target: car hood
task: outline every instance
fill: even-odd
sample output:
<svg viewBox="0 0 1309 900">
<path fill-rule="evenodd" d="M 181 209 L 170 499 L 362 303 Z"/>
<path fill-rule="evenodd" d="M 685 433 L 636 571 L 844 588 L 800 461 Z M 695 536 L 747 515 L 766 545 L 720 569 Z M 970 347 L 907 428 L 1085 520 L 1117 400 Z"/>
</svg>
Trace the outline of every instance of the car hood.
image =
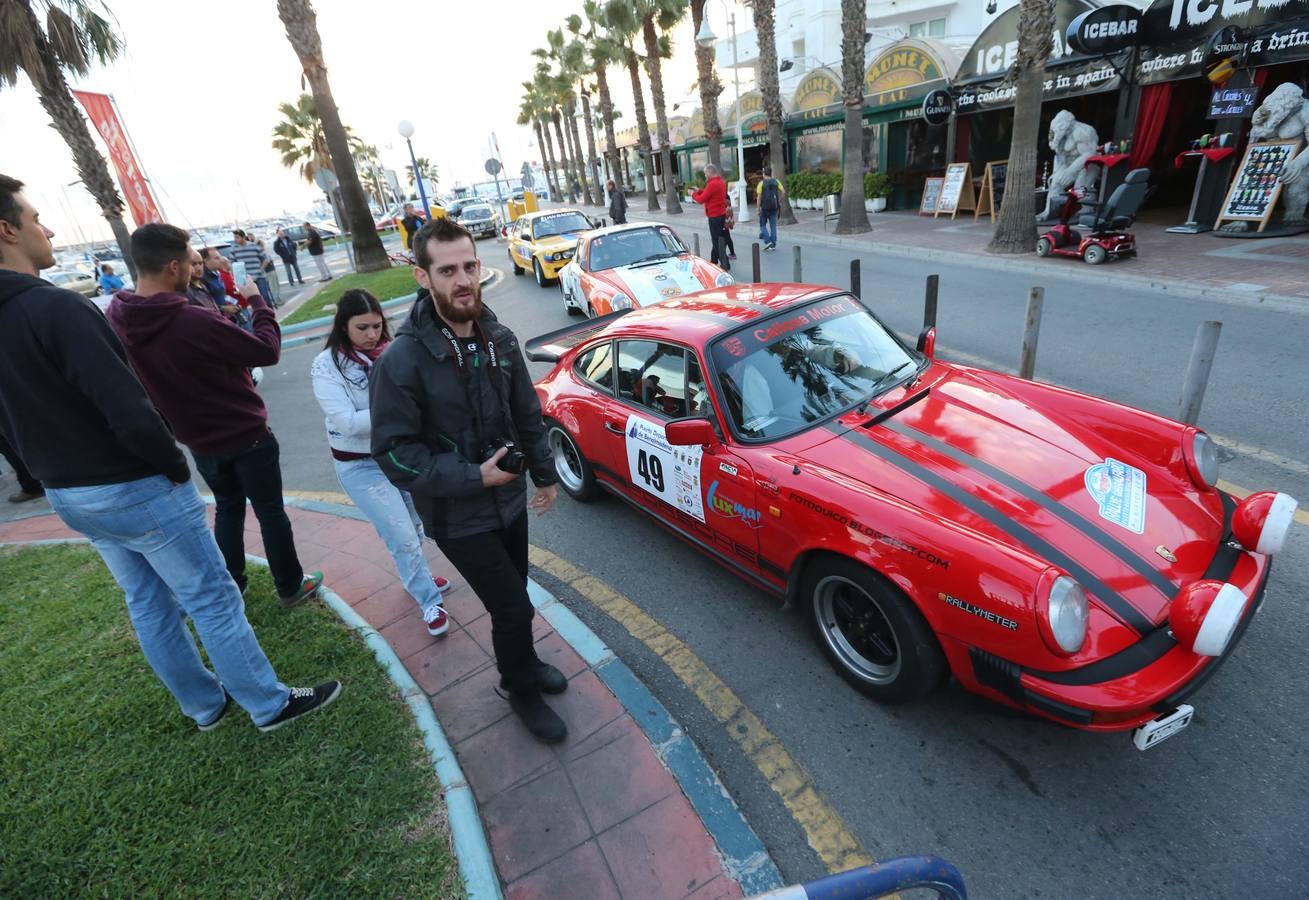
<svg viewBox="0 0 1309 900">
<path fill-rule="evenodd" d="M 576 245 L 579 238 L 583 232 L 566 232 L 560 235 L 553 235 L 548 237 L 536 239 L 531 243 L 534 250 L 550 253 L 573 249 Z"/>
<path fill-rule="evenodd" d="M 1159 625 L 1179 587 L 1202 576 L 1225 532 L 1223 503 L 1215 492 L 1202 492 L 1133 452 L 1130 428 L 1122 431 L 1123 442 L 1115 445 L 1102 428 L 1092 429 L 1028 402 L 1005 386 L 1006 377 L 936 363 L 932 380 L 889 393 L 883 408 L 917 397 L 918 401 L 874 425 L 871 415 L 847 416 L 827 426 L 837 436 L 804 452 L 836 479 L 899 498 L 943 522 L 955 523 L 1071 573 L 1106 611 L 1140 631 Z"/>
<path fill-rule="evenodd" d="M 682 256 L 658 262 L 619 267 L 596 273 L 617 291 L 621 291 L 642 308 L 666 299 L 712 287 L 712 279 L 707 285 L 699 276 L 694 260 L 689 256 Z"/>
</svg>

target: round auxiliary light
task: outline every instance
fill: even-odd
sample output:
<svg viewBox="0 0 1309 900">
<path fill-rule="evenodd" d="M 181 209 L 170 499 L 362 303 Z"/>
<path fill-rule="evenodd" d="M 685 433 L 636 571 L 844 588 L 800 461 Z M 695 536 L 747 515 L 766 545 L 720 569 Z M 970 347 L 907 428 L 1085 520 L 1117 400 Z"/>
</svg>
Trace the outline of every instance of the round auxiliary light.
<svg viewBox="0 0 1309 900">
<path fill-rule="evenodd" d="M 1212 580 L 1193 582 L 1181 591 L 1170 608 L 1169 622 L 1174 635 L 1180 644 L 1198 654 L 1217 657 L 1226 650 L 1235 632 L 1248 601 L 1246 595 L 1234 585 Z"/>
<path fill-rule="evenodd" d="M 1233 533 L 1245 549 L 1267 555 L 1276 554 L 1282 549 L 1296 510 L 1297 501 L 1285 493 L 1266 491 L 1250 495 L 1239 503 L 1233 515 Z"/>
</svg>

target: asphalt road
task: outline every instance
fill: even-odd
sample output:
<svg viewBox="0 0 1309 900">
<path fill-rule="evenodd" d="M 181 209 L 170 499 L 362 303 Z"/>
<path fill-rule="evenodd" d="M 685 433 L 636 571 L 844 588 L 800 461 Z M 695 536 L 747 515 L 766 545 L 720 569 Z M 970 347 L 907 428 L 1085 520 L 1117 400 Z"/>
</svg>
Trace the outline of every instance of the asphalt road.
<svg viewBox="0 0 1309 900">
<path fill-rule="evenodd" d="M 1193 699 L 1198 717 L 1187 731 L 1148 753 L 1137 752 L 1125 735 L 1090 735 L 1023 717 L 949 687 L 908 709 L 879 707 L 846 685 L 826 664 L 804 618 L 744 584 L 614 499 L 583 506 L 562 495 L 555 512 L 532 523 L 532 541 L 609 582 L 688 644 L 778 736 L 874 858 L 933 852 L 959 865 L 976 897 L 1302 897 L 1309 877 L 1302 837 L 1309 829 L 1309 778 L 1300 739 L 1308 730 L 1309 669 L 1302 662 L 1301 635 L 1309 632 L 1309 528 L 1298 524 L 1273 574 L 1263 610 L 1224 669 Z M 1304 404 L 1309 316 L 1254 307 L 1048 282 L 1037 378 L 1173 415 L 1196 324 L 1209 318 L 1225 324 L 1200 423 L 1243 451 L 1225 454 L 1223 478 L 1249 489 L 1278 488 L 1309 501 L 1309 468 L 1303 460 L 1309 426 Z M 1016 364 L 1029 278 L 869 256 L 863 260 L 864 296 L 889 325 L 910 336 L 920 328 L 923 278 L 932 271 L 942 275 L 939 354 L 1012 369 Z M 747 757 L 659 658 L 606 616 L 539 571 L 535 576 L 559 595 L 648 683 L 704 751 L 789 880 L 800 881 L 825 874 L 803 833 Z M 262 386 L 281 445 L 287 489 L 339 492 L 307 376 L 314 348 L 289 349 Z M 485 299 L 523 339 L 567 323 L 559 293 L 508 274 L 503 243 L 480 244 L 487 263 L 507 270 Z M 806 281 L 846 285 L 848 252 L 805 247 Z M 784 235 L 780 251 L 764 256 L 764 277 L 790 280 L 791 256 Z M 748 226 L 739 228 L 737 277 L 748 277 Z"/>
</svg>

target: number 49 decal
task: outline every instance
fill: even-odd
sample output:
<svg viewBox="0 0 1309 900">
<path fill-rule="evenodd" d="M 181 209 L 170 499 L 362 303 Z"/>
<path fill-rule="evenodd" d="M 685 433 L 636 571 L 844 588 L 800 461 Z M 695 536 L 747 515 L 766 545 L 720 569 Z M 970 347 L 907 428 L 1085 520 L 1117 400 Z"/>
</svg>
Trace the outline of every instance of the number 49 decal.
<svg viewBox="0 0 1309 900">
<path fill-rule="evenodd" d="M 644 450 L 639 450 L 637 472 L 644 480 L 646 484 L 651 486 L 658 492 L 663 492 L 665 484 L 662 464 L 659 457 L 648 453 Z"/>
</svg>

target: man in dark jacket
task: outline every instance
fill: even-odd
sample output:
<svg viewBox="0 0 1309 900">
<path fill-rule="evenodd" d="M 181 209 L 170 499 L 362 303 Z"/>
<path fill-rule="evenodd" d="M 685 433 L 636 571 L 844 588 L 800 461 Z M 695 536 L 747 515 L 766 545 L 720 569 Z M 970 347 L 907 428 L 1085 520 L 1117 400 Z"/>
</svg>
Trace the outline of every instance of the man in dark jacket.
<svg viewBox="0 0 1309 900">
<path fill-rule="evenodd" d="M 717 166 L 710 164 L 705 166 L 706 186 L 692 193 L 693 201 L 703 205 L 708 222 L 712 245 L 710 261 L 729 272 L 731 267 L 725 244 L 727 237 L 726 221 L 730 209 L 727 198 L 726 186 Z"/>
<path fill-rule="evenodd" d="M 403 207 L 403 216 L 401 220 L 401 226 L 405 250 L 412 250 L 413 239 L 423 224 L 423 220 L 416 212 L 413 203 L 405 203 Z"/>
<path fill-rule="evenodd" d="M 276 239 L 273 246 L 274 251 L 283 261 L 289 284 L 304 284 L 304 280 L 299 268 L 297 260 L 297 245 L 285 232 L 284 228 L 277 228 Z"/>
<path fill-rule="evenodd" d="M 331 272 L 324 259 L 324 246 L 321 233 L 309 223 L 305 221 L 306 247 L 307 251 L 319 269 L 321 282 L 331 281 L 332 277 Z"/>
<path fill-rule="evenodd" d="M 477 594 L 490 615 L 497 667 L 511 706 L 534 736 L 546 742 L 561 742 L 568 734 L 563 720 L 542 700 L 541 693 L 561 693 L 568 685 L 562 673 L 537 658 L 532 639 L 533 608 L 527 592 L 528 507 L 543 513 L 553 507 L 556 481 L 539 402 L 515 335 L 483 309 L 475 243 L 467 230 L 447 217 L 437 217 L 420 230 L 414 242 L 416 279 L 432 298 L 415 304 L 393 343 L 374 365 L 369 382 L 373 457 L 394 484 L 411 494 L 427 531 Z M 528 504 L 524 470 L 529 470 L 537 491 Z"/>
<path fill-rule="evenodd" d="M 185 293 L 189 254 L 188 233 L 174 226 L 154 223 L 138 228 L 132 235 L 132 250 L 139 274 L 136 292 L 119 291 L 107 312 L 108 322 L 126 349 L 129 361 L 157 407 L 170 422 L 180 441 L 191 449 L 197 467 L 215 497 L 215 535 L 231 575 L 243 592 L 246 588 L 244 534 L 247 498 L 256 513 L 273 579 L 283 606 L 291 606 L 315 594 L 322 581 L 321 572 L 304 573 L 294 545 L 292 527 L 283 505 L 279 445 L 267 423 L 267 412 L 247 369 L 277 364 L 282 343 L 276 317 L 250 282 L 241 289 L 253 308 L 252 332 L 188 303 Z"/>
<path fill-rule="evenodd" d="M 627 223 L 626 213 L 627 209 L 627 204 L 624 194 L 617 186 L 615 181 L 611 179 L 607 183 L 606 187 L 610 194 L 609 211 L 612 224 L 619 225 Z"/>
<path fill-rule="evenodd" d="M 36 273 L 54 264 L 50 236 L 16 180 L 0 175 L 0 430 L 32 465 L 55 511 L 69 527 L 87 536 L 124 592 L 126 604 L 142 650 L 155 673 L 202 732 L 219 725 L 234 698 L 261 730 L 272 730 L 335 699 L 342 687 L 334 680 L 312 689 L 289 689 L 279 681 L 247 621 L 238 588 L 228 576 L 205 517 L 204 504 L 191 481 L 186 460 L 130 368 L 121 347 L 98 309 L 86 298 L 43 281 Z M 215 669 L 205 667 L 184 621 L 189 615 Z M 174 269 L 180 290 L 190 276 L 185 258 Z M 195 311 L 231 328 L 215 315 Z"/>
</svg>

